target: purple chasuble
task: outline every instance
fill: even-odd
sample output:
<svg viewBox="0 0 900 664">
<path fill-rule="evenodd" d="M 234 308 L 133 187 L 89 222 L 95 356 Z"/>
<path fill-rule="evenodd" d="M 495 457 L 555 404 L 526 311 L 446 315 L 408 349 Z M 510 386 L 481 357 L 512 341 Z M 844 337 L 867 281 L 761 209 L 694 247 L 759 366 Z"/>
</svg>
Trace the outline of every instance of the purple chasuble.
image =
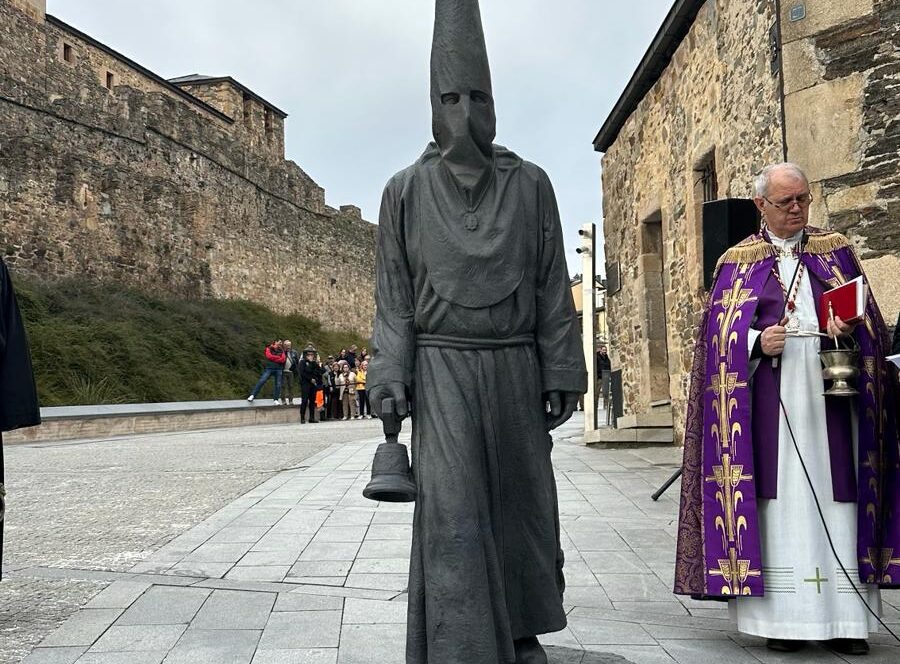
<svg viewBox="0 0 900 664">
<path fill-rule="evenodd" d="M 785 295 L 771 273 L 776 260 L 774 249 L 762 233 L 742 241 L 723 255 L 699 327 L 688 399 L 674 593 L 712 599 L 765 594 L 756 499 L 777 497 L 777 476 L 780 374 L 765 357 L 750 380 L 747 341 L 750 327 L 761 330 L 779 321 L 784 310 Z M 860 377 L 858 381 L 859 445 L 856 474 L 853 469 L 849 399 L 827 397 L 826 406 L 834 501 L 858 501 L 858 562 L 861 581 L 887 587 L 900 587 L 900 451 L 893 407 L 896 381 L 884 358 L 890 342 L 878 308 L 869 294 L 865 320 L 853 333 L 860 350 Z M 816 302 L 824 291 L 863 273 L 844 236 L 807 227 L 806 253 L 800 258 L 807 269 Z"/>
<path fill-rule="evenodd" d="M 779 428 L 780 424 L 780 365 L 773 367 L 773 359 L 764 355 L 753 375 L 751 386 L 752 394 L 751 415 L 752 435 L 756 476 L 756 494 L 758 498 L 777 498 Z M 840 502 L 855 502 L 857 498 L 856 480 L 852 457 L 852 438 L 850 400 L 846 398 L 832 397 L 826 399 L 826 414 L 834 500 Z M 785 296 L 780 284 L 774 276 L 774 259 L 766 282 L 761 292 L 755 314 L 756 319 L 751 327 L 759 332 L 779 322 L 785 310 Z M 818 258 L 806 254 L 801 258 L 807 269 L 803 279 L 810 279 L 814 301 L 818 304 L 821 296 L 830 286 L 814 271 Z M 822 391 L 827 389 L 823 378 Z"/>
</svg>

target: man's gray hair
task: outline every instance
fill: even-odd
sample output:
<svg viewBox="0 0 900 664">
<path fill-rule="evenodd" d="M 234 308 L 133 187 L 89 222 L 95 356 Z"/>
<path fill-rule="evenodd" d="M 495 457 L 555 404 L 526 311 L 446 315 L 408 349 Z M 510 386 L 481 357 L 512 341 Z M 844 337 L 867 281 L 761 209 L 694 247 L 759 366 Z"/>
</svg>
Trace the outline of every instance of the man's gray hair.
<svg viewBox="0 0 900 664">
<path fill-rule="evenodd" d="M 799 166 L 790 162 L 784 162 L 767 166 L 760 171 L 754 181 L 756 196 L 761 197 L 766 197 L 768 193 L 771 176 L 773 172 L 782 170 L 792 174 L 808 183 L 808 178 Z"/>
</svg>

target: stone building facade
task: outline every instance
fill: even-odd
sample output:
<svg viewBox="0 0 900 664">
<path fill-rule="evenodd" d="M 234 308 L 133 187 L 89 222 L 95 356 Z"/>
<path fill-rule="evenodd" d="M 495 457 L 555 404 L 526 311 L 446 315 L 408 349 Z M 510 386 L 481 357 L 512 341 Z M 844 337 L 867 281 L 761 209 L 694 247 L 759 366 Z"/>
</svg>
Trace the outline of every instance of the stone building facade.
<svg viewBox="0 0 900 664">
<path fill-rule="evenodd" d="M 376 227 L 362 219 L 359 208 L 350 205 L 335 209 L 325 205 L 324 190 L 293 162 L 284 160 L 284 112 L 229 77 L 190 76 L 168 81 L 45 12 L 45 0 L 0 0 L 0 249 L 12 270 L 47 277 L 78 275 L 120 281 L 146 290 L 184 297 L 245 298 L 282 312 L 298 312 L 366 334 L 374 309 L 374 259 Z"/>
<path fill-rule="evenodd" d="M 677 0 L 646 55 L 595 139 L 595 150 L 604 153 L 602 178 L 607 270 L 611 286 L 607 299 L 613 366 L 622 370 L 624 410 L 630 422 L 640 427 L 642 418 L 659 425 L 660 408 L 670 402 L 676 441 L 680 443 L 695 329 L 705 296 L 702 275 L 702 203 L 707 200 L 752 197 L 752 178 L 764 165 L 786 159 L 800 164 L 809 174 L 814 199 L 810 223 L 843 231 L 856 246 L 886 317 L 892 323 L 900 309 L 900 290 L 896 287 L 900 261 L 900 2 L 890 0 Z"/>
</svg>

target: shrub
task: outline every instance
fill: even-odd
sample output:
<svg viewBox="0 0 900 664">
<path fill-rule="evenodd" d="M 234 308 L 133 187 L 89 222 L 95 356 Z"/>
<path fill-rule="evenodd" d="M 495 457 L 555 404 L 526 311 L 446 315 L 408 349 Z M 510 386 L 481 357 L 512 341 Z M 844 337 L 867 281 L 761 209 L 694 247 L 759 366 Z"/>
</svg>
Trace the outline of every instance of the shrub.
<svg viewBox="0 0 900 664">
<path fill-rule="evenodd" d="M 366 341 L 356 333 L 324 330 L 319 322 L 300 315 L 280 315 L 260 305 L 242 300 L 177 300 L 148 294 L 116 284 L 98 283 L 76 278 L 48 283 L 15 275 L 14 281 L 30 344 L 40 400 L 43 406 L 232 399 L 245 397 L 257 380 L 263 364 L 264 344 L 276 337 L 292 339 L 298 352 L 310 341 L 325 355 L 353 344 L 365 347 Z"/>
</svg>

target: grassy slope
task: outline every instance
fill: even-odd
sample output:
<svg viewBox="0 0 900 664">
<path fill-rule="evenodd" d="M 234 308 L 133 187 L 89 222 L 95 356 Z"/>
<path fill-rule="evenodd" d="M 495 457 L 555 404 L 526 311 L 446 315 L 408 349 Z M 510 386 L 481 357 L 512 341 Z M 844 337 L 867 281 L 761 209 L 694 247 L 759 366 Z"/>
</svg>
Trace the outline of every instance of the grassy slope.
<svg viewBox="0 0 900 664">
<path fill-rule="evenodd" d="M 353 343 L 365 347 L 366 341 L 356 334 L 324 331 L 319 323 L 299 315 L 279 315 L 264 307 L 246 301 L 220 300 L 185 301 L 165 299 L 130 290 L 117 285 L 88 283 L 77 279 L 48 284 L 14 275 L 14 282 L 29 338 L 41 404 L 45 406 L 110 403 L 151 402 L 240 398 L 246 396 L 260 375 L 264 345 L 273 338 L 290 338 L 299 351 L 310 341 L 322 352 L 336 354 L 339 349 Z M 270 395 L 271 383 L 262 392 L 266 396 Z"/>
</svg>

